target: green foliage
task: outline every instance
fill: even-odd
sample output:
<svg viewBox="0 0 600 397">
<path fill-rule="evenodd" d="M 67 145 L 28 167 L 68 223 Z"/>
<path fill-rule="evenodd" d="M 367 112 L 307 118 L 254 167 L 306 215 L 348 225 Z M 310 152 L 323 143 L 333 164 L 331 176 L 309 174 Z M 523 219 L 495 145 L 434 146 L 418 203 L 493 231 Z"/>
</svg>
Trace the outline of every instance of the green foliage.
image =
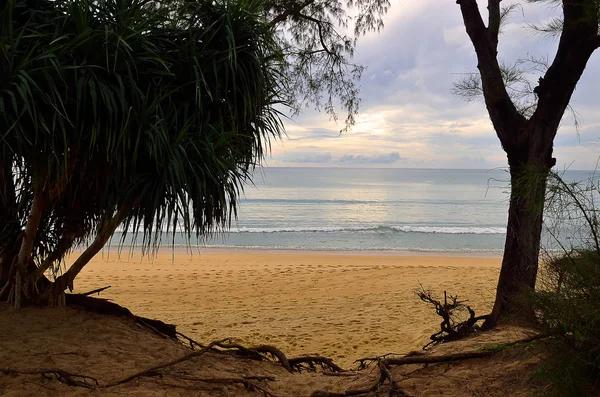
<svg viewBox="0 0 600 397">
<path fill-rule="evenodd" d="M 600 376 L 600 256 L 598 210 L 595 205 L 600 193 L 596 179 L 592 178 L 588 184 L 564 182 L 558 175 L 551 175 L 547 207 L 549 223 L 548 231 L 559 250 L 547 249 L 537 292 L 530 294 L 529 299 L 533 308 L 539 315 L 542 325 L 548 333 L 555 336 L 551 344 L 550 357 L 537 374 L 542 380 L 551 384 L 553 396 L 576 396 L 593 395 L 598 393 L 594 380 Z"/>
<path fill-rule="evenodd" d="M 249 0 L 197 1 L 190 3 L 137 0 L 75 0 L 41 1 L 8 0 L 0 10 L 0 148 L 2 207 L 0 219 L 15 221 L 0 230 L 0 251 L 6 251 L 18 243 L 17 236 L 26 224 L 34 194 L 44 198 L 45 208 L 32 255 L 38 267 L 51 252 L 68 250 L 100 233 L 112 233 L 116 224 L 123 222 L 124 232 L 140 236 L 145 247 L 158 246 L 162 232 L 180 229 L 188 236 L 202 236 L 227 226 L 236 213 L 238 198 L 254 167 L 262 160 L 272 138 L 280 136 L 283 130 L 276 105 L 283 105 L 278 92 L 285 90 L 282 51 L 275 39 L 275 30 L 262 16 L 262 2 Z"/>
<path fill-rule="evenodd" d="M 348 112 L 343 130 L 346 130 L 354 124 L 359 105 L 357 81 L 361 78 L 364 67 L 352 61 L 357 40 L 361 36 L 370 31 L 380 31 L 383 27 L 383 18 L 390 6 L 390 0 L 264 0 L 263 4 L 265 13 L 277 31 L 277 38 L 284 51 L 286 63 L 286 70 L 290 84 L 285 96 L 292 107 L 294 113 L 298 113 L 305 105 L 325 110 L 334 120 L 338 120 L 339 107 Z"/>
<path fill-rule="evenodd" d="M 0 4 L 0 283 L 15 283 L 12 271 L 35 274 L 33 281 L 73 248 L 94 241 L 92 251 L 101 247 L 119 224 L 123 228 L 123 241 L 131 234 L 146 249 L 159 247 L 163 232 L 183 231 L 188 239 L 224 230 L 236 215 L 238 199 L 253 170 L 269 149 L 271 140 L 284 133 L 279 113 L 288 108 L 295 110 L 310 103 L 337 118 L 336 106 L 348 110 L 347 127 L 353 123 L 358 107 L 356 80 L 363 68 L 350 62 L 358 36 L 382 27 L 382 17 L 388 9 L 389 0 L 355 0 L 348 2 L 317 0 L 301 2 L 285 0 L 8 0 Z M 13 266 L 20 247 L 28 247 L 32 235 L 22 233 L 31 219 L 36 235 L 32 250 L 24 249 L 17 266 Z M 351 37 L 337 31 L 349 28 L 352 21 L 354 33 Z M 33 202 L 41 212 L 41 220 L 31 212 Z M 0 297 L 5 299 L 11 292 L 3 287 Z M 71 272 L 71 278 L 79 272 L 82 262 Z M 346 12 L 354 6 L 352 17 Z"/>
</svg>

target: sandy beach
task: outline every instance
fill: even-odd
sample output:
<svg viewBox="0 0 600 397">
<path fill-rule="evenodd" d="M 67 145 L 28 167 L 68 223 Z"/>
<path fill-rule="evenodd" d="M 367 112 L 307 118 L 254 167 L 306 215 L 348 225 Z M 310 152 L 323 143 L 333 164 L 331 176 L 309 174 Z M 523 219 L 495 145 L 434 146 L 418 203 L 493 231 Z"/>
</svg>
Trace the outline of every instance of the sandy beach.
<svg viewBox="0 0 600 397">
<path fill-rule="evenodd" d="M 499 257 L 472 256 L 468 257 L 405 253 L 317 252 L 303 251 L 265 251 L 212 249 L 193 253 L 164 251 L 151 258 L 145 258 L 138 253 L 105 252 L 94 259 L 82 272 L 75 283 L 76 292 L 83 292 L 108 285 L 113 286 L 101 295 L 127 307 L 137 314 L 177 324 L 180 331 L 202 343 L 229 336 L 247 345 L 270 344 L 278 346 L 289 355 L 317 353 L 331 357 L 341 364 L 348 364 L 358 358 L 392 352 L 403 353 L 419 348 L 427 342 L 430 334 L 438 329 L 439 319 L 431 308 L 417 299 L 414 293 L 419 283 L 440 293 L 445 290 L 469 301 L 476 312 L 482 314 L 490 310 L 501 261 Z"/>
</svg>

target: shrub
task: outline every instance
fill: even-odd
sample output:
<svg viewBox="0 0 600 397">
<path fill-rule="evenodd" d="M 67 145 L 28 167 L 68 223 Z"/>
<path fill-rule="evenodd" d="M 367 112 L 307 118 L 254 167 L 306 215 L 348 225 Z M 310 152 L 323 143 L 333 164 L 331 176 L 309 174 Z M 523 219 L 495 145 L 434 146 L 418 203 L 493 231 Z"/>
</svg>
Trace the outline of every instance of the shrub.
<svg viewBox="0 0 600 397">
<path fill-rule="evenodd" d="M 549 394 L 559 396 L 577 396 L 598 395 L 600 388 L 596 384 L 600 374 L 600 253 L 598 211 L 595 204 L 600 194 L 600 190 L 594 177 L 587 183 L 567 183 L 557 175 L 552 175 L 549 181 L 549 199 L 547 203 L 547 216 L 548 236 L 537 291 L 529 294 L 530 302 L 546 332 L 554 336 L 550 345 L 549 358 L 538 371 L 540 378 L 551 385 Z"/>
</svg>

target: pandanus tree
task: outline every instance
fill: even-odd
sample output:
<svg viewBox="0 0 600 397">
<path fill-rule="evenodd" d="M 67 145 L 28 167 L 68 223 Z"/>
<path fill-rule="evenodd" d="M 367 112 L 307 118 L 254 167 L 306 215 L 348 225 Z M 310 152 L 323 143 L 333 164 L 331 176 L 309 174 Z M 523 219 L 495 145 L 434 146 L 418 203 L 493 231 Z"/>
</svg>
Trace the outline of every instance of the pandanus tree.
<svg viewBox="0 0 600 397">
<path fill-rule="evenodd" d="M 190 238 L 226 227 L 235 214 L 238 196 L 268 147 L 270 139 L 283 133 L 276 104 L 286 88 L 281 54 L 272 25 L 264 21 L 262 5 L 251 0 L 176 2 L 154 2 L 143 0 L 66 0 L 42 1 L 9 0 L 0 11 L 0 297 L 20 306 L 23 299 L 61 303 L 65 290 L 91 258 L 103 248 L 118 227 L 141 242 L 144 248 L 157 247 L 164 232 L 180 231 Z M 76 248 L 81 252 L 71 265 L 51 280 L 44 276 Z"/>
</svg>

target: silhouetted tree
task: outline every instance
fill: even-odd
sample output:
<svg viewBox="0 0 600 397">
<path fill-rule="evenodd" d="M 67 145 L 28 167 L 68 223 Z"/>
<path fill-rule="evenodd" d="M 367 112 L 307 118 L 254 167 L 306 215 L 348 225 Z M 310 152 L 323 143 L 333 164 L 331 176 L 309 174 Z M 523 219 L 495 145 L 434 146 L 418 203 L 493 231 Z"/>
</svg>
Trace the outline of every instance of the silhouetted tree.
<svg viewBox="0 0 600 397">
<path fill-rule="evenodd" d="M 559 125 L 578 82 L 593 52 L 600 47 L 599 25 L 600 5 L 599 0 L 525 0 L 530 3 L 553 3 L 562 9 L 562 18 L 553 19 L 545 26 L 536 27 L 542 32 L 554 33 L 560 37 L 554 60 L 545 67 L 539 60 L 530 59 L 531 63 L 545 70 L 532 91 L 533 97 L 529 101 L 518 92 L 506 88 L 523 80 L 522 69 L 503 67 L 498 60 L 498 45 L 501 23 L 516 5 L 501 7 L 501 0 L 487 0 L 487 24 L 476 0 L 457 0 L 468 35 L 474 47 L 477 57 L 478 76 L 470 76 L 458 83 L 456 87 L 457 92 L 468 97 L 479 94 L 483 96 L 492 123 L 502 146 L 507 155 L 511 181 L 511 191 L 505 247 L 494 308 L 484 327 L 489 328 L 496 324 L 500 316 L 521 310 L 517 297 L 523 287 L 534 288 L 537 276 L 547 175 L 556 162 L 553 156 L 553 144 Z"/>
</svg>

